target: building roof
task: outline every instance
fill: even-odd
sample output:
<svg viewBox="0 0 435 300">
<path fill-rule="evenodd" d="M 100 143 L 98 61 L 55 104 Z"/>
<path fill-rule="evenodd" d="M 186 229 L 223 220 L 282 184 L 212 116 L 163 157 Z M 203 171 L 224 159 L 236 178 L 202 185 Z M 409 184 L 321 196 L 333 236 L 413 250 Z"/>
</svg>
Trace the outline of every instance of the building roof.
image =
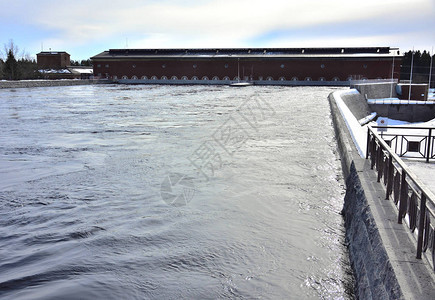
<svg viewBox="0 0 435 300">
<path fill-rule="evenodd" d="M 70 55 L 67 52 L 63 51 L 42 51 L 36 55 L 55 55 L 62 54 L 66 54 Z"/>
<path fill-rule="evenodd" d="M 398 48 L 382 47 L 354 47 L 352 48 L 340 47 L 334 48 L 212 48 L 180 49 L 110 49 L 90 58 L 92 59 L 137 58 L 173 58 L 177 57 L 190 58 L 208 58 L 250 57 L 344 57 L 355 56 L 364 57 L 395 56 L 399 55 Z"/>
</svg>

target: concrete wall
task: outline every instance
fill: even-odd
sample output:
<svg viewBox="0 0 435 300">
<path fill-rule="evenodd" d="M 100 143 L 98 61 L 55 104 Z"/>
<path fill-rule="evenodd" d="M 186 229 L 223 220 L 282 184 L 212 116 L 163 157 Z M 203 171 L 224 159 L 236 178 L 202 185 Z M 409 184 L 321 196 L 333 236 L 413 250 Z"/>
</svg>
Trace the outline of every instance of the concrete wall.
<svg viewBox="0 0 435 300">
<path fill-rule="evenodd" d="M 22 88 L 41 87 L 62 86 L 83 85 L 87 85 L 94 84 L 95 82 L 91 80 L 31 80 L 27 81 L 0 81 L 0 89 L 5 88 Z"/>
<path fill-rule="evenodd" d="M 389 105 L 385 104 L 369 104 L 370 109 L 375 112 L 380 116 L 387 117 L 393 119 L 405 121 L 410 122 L 425 122 L 431 120 L 435 118 L 435 104 L 408 104 L 393 104 Z"/>
<path fill-rule="evenodd" d="M 370 83 L 366 84 L 357 84 L 350 87 L 356 89 L 365 97 L 366 95 L 368 99 L 388 98 L 393 97 L 397 97 L 396 89 L 395 88 L 397 84 L 395 83 Z"/>
<path fill-rule="evenodd" d="M 346 241 L 349 245 L 349 254 L 356 281 L 355 293 L 359 299 L 399 299 L 403 298 L 401 290 L 391 266 L 386 252 L 380 240 L 379 234 L 364 193 L 354 161 L 356 159 L 361 160 L 353 143 L 346 129 L 347 128 L 336 104 L 332 94 L 330 94 L 329 99 L 333 121 L 337 139 L 337 143 L 342 160 L 342 166 L 346 181 L 346 192 L 344 206 L 342 212 L 345 220 L 346 234 Z"/>
<path fill-rule="evenodd" d="M 397 97 L 396 88 L 397 83 L 379 83 L 373 84 L 357 84 L 352 87 L 355 88 L 360 92 L 360 97 L 352 95 L 349 99 L 343 99 L 357 118 L 360 119 L 364 117 L 361 113 L 368 115 L 371 112 L 375 112 L 380 116 L 403 121 L 412 122 L 423 122 L 431 120 L 435 118 L 435 105 L 433 104 L 385 104 L 360 104 L 360 108 L 352 109 L 358 103 L 366 102 L 366 97 L 369 99 L 379 99 L 384 98 Z M 367 114 L 367 106 L 370 112 Z"/>
<path fill-rule="evenodd" d="M 345 220 L 346 234 L 350 259 L 356 282 L 355 293 L 358 299 L 433 299 L 435 276 L 428 263 L 415 258 L 416 245 L 415 240 L 405 224 L 397 224 L 397 210 L 392 202 L 385 200 L 385 189 L 382 183 L 378 183 L 376 172 L 370 168 L 369 160 L 360 157 L 349 133 L 332 93 L 329 100 L 339 153 L 341 157 L 343 173 L 346 179 L 346 192 L 342 214 Z M 350 96 L 358 99 L 362 95 L 354 94 Z"/>
</svg>

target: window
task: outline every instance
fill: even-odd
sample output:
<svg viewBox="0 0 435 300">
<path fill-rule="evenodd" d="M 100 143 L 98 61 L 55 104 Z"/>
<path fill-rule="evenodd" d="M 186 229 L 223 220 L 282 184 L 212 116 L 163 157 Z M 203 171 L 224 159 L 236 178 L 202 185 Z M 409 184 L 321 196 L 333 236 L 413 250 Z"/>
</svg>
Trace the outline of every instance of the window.
<svg viewBox="0 0 435 300">
<path fill-rule="evenodd" d="M 136 68 L 136 65 L 134 64 L 131 66 L 134 68 Z"/>
<path fill-rule="evenodd" d="M 224 67 L 227 68 L 228 68 L 228 64 L 225 64 Z"/>
<path fill-rule="evenodd" d="M 282 64 L 279 66 L 283 69 L 285 67 L 284 64 Z"/>
<path fill-rule="evenodd" d="M 164 64 L 163 63 L 162 68 L 166 68 L 166 64 Z"/>
<path fill-rule="evenodd" d="M 108 68 L 109 68 L 109 64 L 106 64 L 105 67 Z"/>
<path fill-rule="evenodd" d="M 101 64 L 97 64 L 97 67 L 100 68 L 101 66 Z"/>
<path fill-rule="evenodd" d="M 195 64 L 193 64 L 193 68 L 196 69 L 197 67 L 197 65 Z"/>
<path fill-rule="evenodd" d="M 319 66 L 323 69 L 326 67 L 324 66 L 326 65 L 322 64 Z"/>
</svg>

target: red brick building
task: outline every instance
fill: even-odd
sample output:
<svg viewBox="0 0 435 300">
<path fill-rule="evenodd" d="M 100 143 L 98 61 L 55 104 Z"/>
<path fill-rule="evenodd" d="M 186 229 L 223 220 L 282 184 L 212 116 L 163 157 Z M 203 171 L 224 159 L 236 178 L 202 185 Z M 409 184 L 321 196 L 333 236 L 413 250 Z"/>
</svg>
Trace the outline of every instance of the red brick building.
<svg viewBox="0 0 435 300">
<path fill-rule="evenodd" d="M 65 68 L 70 65 L 70 56 L 67 52 L 61 51 L 60 52 L 54 51 L 49 51 L 47 52 L 41 52 L 37 54 L 37 65 L 39 69 L 60 69 Z"/>
<path fill-rule="evenodd" d="M 197 84 L 226 84 L 239 80 L 245 80 L 257 84 L 304 85 L 341 85 L 348 84 L 350 79 L 388 79 L 392 77 L 399 79 L 401 58 L 398 49 L 386 47 L 367 47 L 365 48 L 248 48 L 226 49 L 112 49 L 103 52 L 91 58 L 93 62 L 94 75 L 110 79 L 115 82 L 126 83 Z"/>
</svg>

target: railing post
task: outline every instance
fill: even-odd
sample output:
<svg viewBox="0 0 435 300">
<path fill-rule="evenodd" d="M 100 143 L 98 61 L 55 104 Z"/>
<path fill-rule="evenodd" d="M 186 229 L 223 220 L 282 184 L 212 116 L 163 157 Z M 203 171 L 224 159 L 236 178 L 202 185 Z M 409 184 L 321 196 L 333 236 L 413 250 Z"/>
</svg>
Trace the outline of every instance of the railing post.
<svg viewBox="0 0 435 300">
<path fill-rule="evenodd" d="M 389 156 L 387 175 L 384 171 L 384 176 L 387 176 L 387 183 L 386 196 L 385 200 L 388 200 L 390 195 L 392 191 L 393 179 L 393 168 L 392 157 L 391 152 Z"/>
<path fill-rule="evenodd" d="M 417 255 L 416 258 L 421 260 L 423 241 L 424 233 L 424 229 L 426 213 L 426 196 L 423 192 L 421 196 L 420 209 L 420 215 L 418 229 L 417 251 Z"/>
<path fill-rule="evenodd" d="M 430 156 L 431 158 L 431 148 L 430 150 L 431 144 L 432 128 L 429 129 L 429 134 L 428 139 L 426 145 L 427 143 L 426 159 L 427 164 L 429 161 Z"/>
<path fill-rule="evenodd" d="M 366 158 L 367 160 L 369 156 L 369 152 L 370 136 L 370 128 L 371 127 L 367 126 L 367 139 L 366 154 Z"/>
<path fill-rule="evenodd" d="M 406 173 L 404 169 L 402 168 L 401 187 L 400 200 L 399 207 L 398 224 L 402 224 L 402 216 L 403 216 L 405 211 L 406 211 L 407 198 L 408 196 L 406 192 L 407 188 L 406 187 Z"/>
</svg>

